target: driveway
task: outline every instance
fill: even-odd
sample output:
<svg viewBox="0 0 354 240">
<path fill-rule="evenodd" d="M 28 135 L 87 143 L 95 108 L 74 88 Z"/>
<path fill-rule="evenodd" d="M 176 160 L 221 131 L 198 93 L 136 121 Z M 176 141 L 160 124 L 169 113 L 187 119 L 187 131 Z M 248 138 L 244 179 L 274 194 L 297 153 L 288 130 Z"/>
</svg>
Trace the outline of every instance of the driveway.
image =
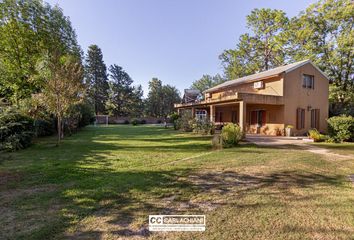
<svg viewBox="0 0 354 240">
<path fill-rule="evenodd" d="M 253 143 L 260 146 L 277 147 L 282 148 L 293 148 L 305 150 L 313 153 L 318 154 L 324 155 L 328 158 L 339 159 L 351 159 L 354 157 L 350 155 L 343 155 L 331 152 L 327 149 L 312 145 L 307 143 L 312 141 L 306 137 L 294 137 L 274 136 L 262 135 L 250 134 L 246 134 L 246 141 Z"/>
<path fill-rule="evenodd" d="M 257 145 L 266 146 L 277 146 L 290 145 L 305 146 L 306 141 L 302 139 L 308 139 L 305 137 L 293 137 L 275 136 L 261 135 L 251 134 L 247 134 L 246 137 L 246 141 L 253 143 Z"/>
</svg>

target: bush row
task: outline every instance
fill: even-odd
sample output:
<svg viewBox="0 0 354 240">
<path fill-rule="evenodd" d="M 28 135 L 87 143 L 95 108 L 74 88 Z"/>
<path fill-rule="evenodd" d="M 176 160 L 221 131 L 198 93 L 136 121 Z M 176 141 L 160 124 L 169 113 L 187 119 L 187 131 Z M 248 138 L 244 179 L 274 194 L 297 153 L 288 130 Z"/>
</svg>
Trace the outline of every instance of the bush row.
<svg viewBox="0 0 354 240">
<path fill-rule="evenodd" d="M 176 114 L 171 115 L 170 118 L 172 121 L 176 130 L 180 130 L 188 132 L 193 132 L 204 135 L 209 134 L 213 135 L 215 132 L 215 125 L 208 119 L 200 119 L 192 118 L 191 113 L 187 112 L 184 112 L 180 115 Z M 244 136 L 243 132 L 238 124 L 229 123 L 222 127 L 221 134 L 217 134 L 213 137 L 212 142 L 213 148 L 231 147 L 235 146 L 241 141 Z"/>
<path fill-rule="evenodd" d="M 336 116 L 332 117 L 327 120 L 328 124 L 328 135 L 324 135 L 320 133 L 317 129 L 313 129 L 309 130 L 308 134 L 309 138 L 313 139 L 316 142 L 320 142 L 324 141 L 331 142 L 337 142 L 354 141 L 354 117 L 350 116 L 340 115 L 342 116 Z"/>
<path fill-rule="evenodd" d="M 50 116 L 44 118 L 45 114 L 39 115 L 43 118 L 36 118 L 23 113 L 24 111 L 11 107 L 4 108 L 0 108 L 0 151 L 14 151 L 28 147 L 31 144 L 33 137 L 52 136 L 56 131 L 56 121 L 54 117 Z M 90 107 L 85 104 L 78 104 L 71 111 L 70 117 L 67 117 L 64 122 L 64 127 L 66 134 L 70 134 L 77 129 L 86 126 L 94 121 L 94 114 Z"/>
<path fill-rule="evenodd" d="M 0 150 L 4 150 L 13 151 L 23 148 L 27 147 L 31 144 L 32 138 L 34 135 L 34 128 L 33 119 L 18 112 L 10 108 L 0 111 Z"/>
<path fill-rule="evenodd" d="M 354 117 L 350 116 L 340 115 L 342 116 L 336 116 L 332 117 L 327 120 L 328 124 L 328 131 L 330 138 L 331 141 L 338 142 L 350 141 L 354 141 Z"/>
</svg>

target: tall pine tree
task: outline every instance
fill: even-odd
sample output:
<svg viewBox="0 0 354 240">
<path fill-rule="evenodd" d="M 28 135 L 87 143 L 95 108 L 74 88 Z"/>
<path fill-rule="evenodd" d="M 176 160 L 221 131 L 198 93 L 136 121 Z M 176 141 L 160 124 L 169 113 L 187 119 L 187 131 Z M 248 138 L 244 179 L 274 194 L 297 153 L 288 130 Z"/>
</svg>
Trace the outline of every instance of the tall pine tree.
<svg viewBox="0 0 354 240">
<path fill-rule="evenodd" d="M 85 80 L 88 87 L 88 95 L 94 106 L 95 111 L 96 115 L 99 114 L 105 114 L 106 110 L 105 106 L 108 99 L 108 92 L 109 86 L 108 82 L 107 69 L 105 64 L 103 60 L 103 55 L 101 49 L 96 45 L 90 45 L 86 56 L 85 73 Z"/>
<path fill-rule="evenodd" d="M 107 103 L 107 109 L 111 115 L 112 114 L 119 116 L 141 116 L 142 98 L 143 93 L 141 86 L 136 87 L 132 86 L 133 81 L 127 72 L 125 72 L 121 66 L 115 64 L 110 66 L 109 70 L 110 74 L 110 82 L 109 99 Z"/>
<path fill-rule="evenodd" d="M 156 117 L 166 117 L 174 111 L 174 103 L 177 103 L 181 101 L 180 94 L 178 90 L 174 86 L 168 85 L 162 85 L 162 81 L 157 78 L 153 78 L 149 83 L 149 90 L 148 97 L 146 100 L 146 111 L 148 115 Z"/>
</svg>

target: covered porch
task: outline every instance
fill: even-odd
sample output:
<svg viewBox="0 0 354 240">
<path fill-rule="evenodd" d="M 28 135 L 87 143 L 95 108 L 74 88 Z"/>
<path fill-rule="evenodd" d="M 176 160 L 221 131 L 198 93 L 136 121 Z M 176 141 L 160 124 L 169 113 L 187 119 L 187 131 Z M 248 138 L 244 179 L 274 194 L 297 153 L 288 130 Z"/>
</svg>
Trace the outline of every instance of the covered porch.
<svg viewBox="0 0 354 240">
<path fill-rule="evenodd" d="M 230 122 L 238 124 L 246 133 L 260 134 L 265 135 L 281 135 L 284 128 L 284 106 L 281 99 L 277 96 L 259 95 L 253 96 L 256 94 L 237 94 L 238 99 L 228 99 L 224 100 L 195 103 L 188 106 L 182 106 L 177 110 L 190 109 L 193 117 L 200 119 L 204 119 L 207 118 L 218 126 L 222 126 Z M 239 99 L 241 95 L 243 99 Z"/>
</svg>

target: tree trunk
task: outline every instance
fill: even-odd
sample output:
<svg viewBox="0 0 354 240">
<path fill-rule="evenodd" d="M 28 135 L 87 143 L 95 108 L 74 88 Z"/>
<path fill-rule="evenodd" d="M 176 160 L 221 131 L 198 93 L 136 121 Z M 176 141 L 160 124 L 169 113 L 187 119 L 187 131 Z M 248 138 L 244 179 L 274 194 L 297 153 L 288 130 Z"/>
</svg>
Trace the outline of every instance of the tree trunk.
<svg viewBox="0 0 354 240">
<path fill-rule="evenodd" d="M 57 142 L 57 146 L 60 144 L 61 136 L 62 129 L 61 124 L 61 118 L 59 115 L 57 118 L 57 127 L 58 135 Z"/>
</svg>

